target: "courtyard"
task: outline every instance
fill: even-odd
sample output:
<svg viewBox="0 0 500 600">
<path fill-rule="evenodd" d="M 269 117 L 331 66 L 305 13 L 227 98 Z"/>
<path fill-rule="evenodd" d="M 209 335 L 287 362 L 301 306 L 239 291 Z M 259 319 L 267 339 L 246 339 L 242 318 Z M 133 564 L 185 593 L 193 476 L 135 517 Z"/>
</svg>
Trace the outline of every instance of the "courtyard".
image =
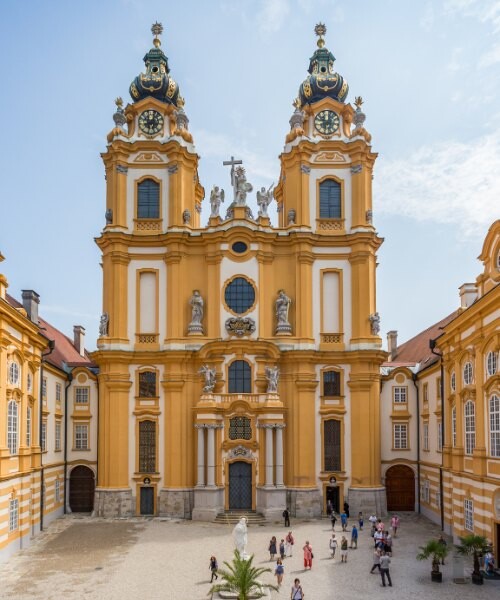
<svg viewBox="0 0 500 600">
<path fill-rule="evenodd" d="M 215 554 L 220 564 L 231 559 L 233 549 L 232 532 L 233 526 L 158 518 L 148 519 L 105 520 L 70 515 L 53 522 L 29 547 L 12 556 L 7 563 L 0 566 L 0 598 L 23 600 L 43 598 L 47 600 L 72 599 L 117 599 L 147 598 L 153 600 L 200 600 L 208 597 L 210 586 L 209 556 Z M 272 592 L 272 598 L 289 598 L 293 578 L 300 577 L 307 600 L 323 600 L 337 598 L 371 599 L 388 596 L 402 600 L 418 597 L 422 599 L 440 598 L 485 599 L 500 592 L 500 582 L 488 581 L 482 586 L 453 583 L 453 562 L 451 554 L 443 569 L 443 584 L 430 582 L 430 561 L 418 562 L 415 558 L 417 548 L 427 540 L 439 536 L 439 528 L 425 519 L 412 514 L 405 514 L 403 518 L 400 532 L 395 540 L 391 569 L 393 588 L 382 589 L 379 574 L 370 575 L 373 545 L 368 529 L 360 532 L 358 549 L 349 551 L 348 564 L 341 564 L 339 555 L 333 560 L 329 556 L 328 541 L 332 533 L 328 520 L 291 521 L 295 542 L 293 557 L 285 559 L 285 575 L 281 593 Z M 274 568 L 267 551 L 269 540 L 273 534 L 280 540 L 288 533 L 281 523 L 249 528 L 248 552 L 255 554 L 255 565 Z M 301 549 L 307 539 L 315 551 L 312 571 L 304 571 Z M 337 524 L 336 535 L 341 540 L 341 527 Z M 275 581 L 270 573 L 265 580 Z"/>
</svg>

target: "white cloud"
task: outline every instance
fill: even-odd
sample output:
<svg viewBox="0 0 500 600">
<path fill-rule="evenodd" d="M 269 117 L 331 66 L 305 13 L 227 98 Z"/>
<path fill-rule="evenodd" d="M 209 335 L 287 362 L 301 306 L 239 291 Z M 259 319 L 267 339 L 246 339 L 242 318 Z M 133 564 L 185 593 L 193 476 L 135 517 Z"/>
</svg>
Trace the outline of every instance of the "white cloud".
<svg viewBox="0 0 500 600">
<path fill-rule="evenodd" d="M 494 32 L 500 31 L 500 0 L 446 0 L 444 5 L 445 11 L 451 14 L 460 14 L 467 17 L 475 18 L 483 23 L 490 23 L 493 27 Z"/>
<path fill-rule="evenodd" d="M 420 24 L 423 29 L 427 32 L 431 31 L 433 27 L 435 20 L 434 6 L 429 2 L 425 6 L 422 16 L 420 20 Z"/>
<path fill-rule="evenodd" d="M 439 223 L 455 224 L 461 233 L 468 236 L 483 235 L 486 228 L 500 215 L 500 178 L 498 166 L 500 162 L 500 132 L 496 132 L 467 143 L 452 141 L 429 146 L 424 146 L 408 157 L 392 160 L 380 158 L 377 167 L 375 186 L 377 201 L 377 210 L 383 213 L 406 216 L 421 221 L 433 221 Z"/>
<path fill-rule="evenodd" d="M 289 0 L 263 0 L 262 7 L 258 12 L 256 16 L 258 27 L 261 34 L 266 34 L 273 33 L 280 30 L 284 22 L 290 11 L 290 7 Z"/>
<path fill-rule="evenodd" d="M 497 43 L 487 52 L 480 57 L 478 65 L 482 68 L 488 67 L 500 62 L 500 43 Z"/>
</svg>

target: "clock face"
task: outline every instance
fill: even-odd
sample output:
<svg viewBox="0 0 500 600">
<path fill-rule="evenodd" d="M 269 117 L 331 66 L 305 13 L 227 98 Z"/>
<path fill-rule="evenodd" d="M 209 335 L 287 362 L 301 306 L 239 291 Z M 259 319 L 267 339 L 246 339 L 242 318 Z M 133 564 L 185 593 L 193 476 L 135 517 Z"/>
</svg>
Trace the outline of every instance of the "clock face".
<svg viewBox="0 0 500 600">
<path fill-rule="evenodd" d="M 340 120 L 338 115 L 334 112 L 329 110 L 322 110 L 315 116 L 314 123 L 316 130 L 322 134 L 328 135 L 332 134 L 338 130 L 340 124 Z"/>
<path fill-rule="evenodd" d="M 158 112 L 154 110 L 147 110 L 140 114 L 138 122 L 140 127 L 141 131 L 148 135 L 155 135 L 162 129 L 164 121 L 163 116 Z"/>
</svg>

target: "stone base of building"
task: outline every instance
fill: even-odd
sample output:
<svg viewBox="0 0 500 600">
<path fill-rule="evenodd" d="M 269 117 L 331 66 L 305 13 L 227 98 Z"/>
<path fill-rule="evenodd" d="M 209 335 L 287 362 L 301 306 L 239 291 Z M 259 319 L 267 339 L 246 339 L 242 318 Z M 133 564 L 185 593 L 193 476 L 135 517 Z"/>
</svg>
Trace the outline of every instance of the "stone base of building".
<svg viewBox="0 0 500 600">
<path fill-rule="evenodd" d="M 363 512 L 365 519 L 371 514 L 378 516 L 387 515 L 386 487 L 366 488 L 355 488 L 351 487 L 348 491 L 348 496 L 347 500 L 349 504 L 349 511 L 352 518 L 355 518 L 359 512 Z"/>
<path fill-rule="evenodd" d="M 219 513 L 224 512 L 224 488 L 209 487 L 194 488 L 194 507 L 192 511 L 192 520 L 201 521 L 213 521 Z"/>
<path fill-rule="evenodd" d="M 127 517 L 131 516 L 135 514 L 131 488 L 117 489 L 104 489 L 96 488 L 95 492 L 93 516 L 108 518 Z"/>
<path fill-rule="evenodd" d="M 288 489 L 286 496 L 286 503 L 292 517 L 303 518 L 317 518 L 321 517 L 322 511 L 322 497 L 320 491 L 316 488 L 312 488 L 308 489 Z"/>
<path fill-rule="evenodd" d="M 179 518 L 186 519 L 191 519 L 194 501 L 193 490 L 191 489 L 170 489 L 162 488 L 159 493 L 159 506 L 158 511 L 160 516 Z"/>
<path fill-rule="evenodd" d="M 287 494 L 285 488 L 269 487 L 271 488 L 262 487 L 258 487 L 256 491 L 256 511 L 264 515 L 265 518 L 270 521 L 278 520 L 282 520 L 282 515 L 283 511 L 286 507 L 286 502 Z"/>
</svg>

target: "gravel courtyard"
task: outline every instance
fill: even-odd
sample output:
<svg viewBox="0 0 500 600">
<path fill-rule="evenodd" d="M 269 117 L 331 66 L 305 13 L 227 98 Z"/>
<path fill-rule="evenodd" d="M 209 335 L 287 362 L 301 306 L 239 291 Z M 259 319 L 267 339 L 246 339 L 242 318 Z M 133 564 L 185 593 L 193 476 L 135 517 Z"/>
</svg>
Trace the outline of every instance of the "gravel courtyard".
<svg viewBox="0 0 500 600">
<path fill-rule="evenodd" d="M 21 551 L 0 567 L 0 597 L 19 600 L 43 598 L 47 600 L 74 599 L 125 600 L 129 599 L 198 600 L 208 597 L 210 573 L 208 566 L 210 554 L 216 554 L 220 564 L 232 556 L 232 526 L 162 519 L 101 520 L 88 517 L 68 516 L 54 522 L 38 537 L 30 548 Z M 358 549 L 349 551 L 348 564 L 341 564 L 339 556 L 331 560 L 327 544 L 332 531 L 328 520 L 291 522 L 296 541 L 293 558 L 286 558 L 284 584 L 280 593 L 273 593 L 272 598 L 290 598 L 290 588 L 294 578 L 300 577 L 307 600 L 368 599 L 387 597 L 399 600 L 442 598 L 487 599 L 500 594 L 500 582 L 488 581 L 482 586 L 453 583 L 453 570 L 451 554 L 443 569 L 443 585 L 430 582 L 430 562 L 415 561 L 416 548 L 429 538 L 439 535 L 439 529 L 422 518 L 406 514 L 402 519 L 400 534 L 395 540 L 391 571 L 394 587 L 382 589 L 380 576 L 369 572 L 372 562 L 372 539 L 366 529 L 360 533 Z M 273 567 L 267 551 L 269 539 L 273 534 L 280 540 L 288 531 L 280 524 L 249 528 L 249 552 L 255 554 L 256 565 Z M 312 571 L 304 571 L 301 549 L 306 539 L 311 542 L 315 554 Z M 342 534 L 338 525 L 335 533 L 339 541 Z M 270 573 L 267 580 L 275 581 Z"/>
</svg>

